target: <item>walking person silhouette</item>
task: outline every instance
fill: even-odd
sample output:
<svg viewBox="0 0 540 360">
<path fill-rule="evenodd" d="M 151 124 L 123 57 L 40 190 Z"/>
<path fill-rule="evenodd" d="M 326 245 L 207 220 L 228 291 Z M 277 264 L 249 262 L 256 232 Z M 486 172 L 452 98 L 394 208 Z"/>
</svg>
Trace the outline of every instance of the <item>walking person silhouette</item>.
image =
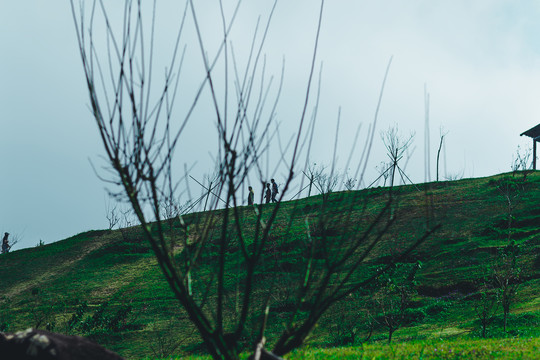
<svg viewBox="0 0 540 360">
<path fill-rule="evenodd" d="M 277 202 L 277 201 L 276 197 L 279 192 L 278 190 L 278 186 L 274 179 L 271 179 L 272 187 L 272 193 L 271 198 L 272 202 Z"/>
<path fill-rule="evenodd" d="M 252 187 L 250 186 L 247 188 L 249 189 L 248 200 L 248 205 L 253 205 L 254 203 L 254 192 Z"/>
<path fill-rule="evenodd" d="M 271 195 L 272 193 L 270 187 L 270 183 L 268 183 L 266 184 L 265 197 L 265 201 L 267 205 L 269 203 L 271 199 Z"/>
</svg>

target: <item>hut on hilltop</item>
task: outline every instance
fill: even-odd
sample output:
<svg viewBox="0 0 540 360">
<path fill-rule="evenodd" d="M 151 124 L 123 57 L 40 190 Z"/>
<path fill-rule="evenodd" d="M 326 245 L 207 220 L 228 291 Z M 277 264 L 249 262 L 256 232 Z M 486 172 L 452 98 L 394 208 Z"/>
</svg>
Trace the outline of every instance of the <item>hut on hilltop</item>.
<svg viewBox="0 0 540 360">
<path fill-rule="evenodd" d="M 533 170 L 536 170 L 537 147 L 536 143 L 540 140 L 540 124 L 539 124 L 534 127 L 522 133 L 521 136 L 525 135 L 526 136 L 531 137 L 533 140 Z"/>
</svg>

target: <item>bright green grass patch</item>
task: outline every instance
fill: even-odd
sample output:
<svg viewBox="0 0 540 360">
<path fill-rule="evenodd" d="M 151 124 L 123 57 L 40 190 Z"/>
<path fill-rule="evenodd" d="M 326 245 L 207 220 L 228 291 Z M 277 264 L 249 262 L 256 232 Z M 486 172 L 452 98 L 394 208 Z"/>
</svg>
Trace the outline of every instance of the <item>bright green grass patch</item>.
<svg viewBox="0 0 540 360">
<path fill-rule="evenodd" d="M 365 360 L 403 359 L 412 360 L 445 359 L 451 360 L 464 359 L 500 359 L 504 360 L 525 359 L 538 359 L 540 355 L 540 339 L 536 338 L 521 339 L 516 337 L 511 339 L 468 340 L 434 341 L 413 342 L 397 344 L 369 344 L 364 346 L 326 349 L 306 349 L 295 351 L 284 358 L 291 360 Z M 167 360 L 206 360 L 212 358 L 208 356 L 191 356 L 179 358 L 167 358 Z"/>
<path fill-rule="evenodd" d="M 297 351 L 286 358 L 291 360 L 302 359 L 338 359 L 342 360 L 365 359 L 444 359 L 538 359 L 539 353 L 540 339 L 505 339 L 475 340 L 447 341 L 415 342 L 396 344 L 372 344 L 361 347 L 322 349 L 312 349 Z"/>
</svg>

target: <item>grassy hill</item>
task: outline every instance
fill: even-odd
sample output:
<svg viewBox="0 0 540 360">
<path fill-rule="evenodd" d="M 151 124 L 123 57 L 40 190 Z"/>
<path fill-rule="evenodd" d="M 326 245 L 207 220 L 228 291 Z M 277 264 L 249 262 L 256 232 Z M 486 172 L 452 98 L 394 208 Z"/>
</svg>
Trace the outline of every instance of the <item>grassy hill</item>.
<svg viewBox="0 0 540 360">
<path fill-rule="evenodd" d="M 506 174 L 485 178 L 398 187 L 399 206 L 392 215 L 396 219 L 386 235 L 387 240 L 371 254 L 367 265 L 374 267 L 386 264 L 413 239 L 424 231 L 427 221 L 442 224 L 442 228 L 402 261 L 406 264 L 421 263 L 407 320 L 394 334 L 394 342 L 458 338 L 473 339 L 479 336 L 480 325 L 474 310 L 481 297 L 481 286 L 491 270 L 489 266 L 497 261 L 498 250 L 513 241 L 520 247 L 518 262 L 521 271 L 520 284 L 510 315 L 507 332 L 503 332 L 501 312 L 488 327 L 488 337 L 540 337 L 540 172 L 534 172 L 523 181 L 523 174 Z M 32 327 L 48 328 L 54 331 L 88 336 L 107 347 L 127 357 L 139 358 L 202 352 L 202 347 L 184 312 L 178 306 L 162 276 L 150 248 L 139 229 L 130 228 L 113 231 L 90 231 L 47 245 L 17 251 L 0 256 L 0 330 L 16 330 Z M 361 292 L 331 308 L 310 337 L 307 346 L 318 348 L 359 344 L 373 327 L 370 343 L 385 342 L 388 336 L 384 326 L 367 321 L 376 317 L 368 302 L 371 294 Z M 282 237 L 281 256 L 290 256 L 289 272 L 297 271 L 294 263 L 295 245 L 302 230 L 285 226 L 288 221 L 316 215 L 322 200 L 321 195 L 284 203 L 276 228 L 276 237 Z M 330 195 L 332 217 L 343 219 L 334 229 L 336 242 L 345 238 L 337 235 L 349 228 L 349 223 L 365 221 L 352 209 L 344 216 L 343 199 L 348 199 L 354 193 L 343 192 Z M 376 211 L 387 195 L 386 189 L 380 188 L 355 193 L 369 198 L 368 216 Z M 279 326 L 277 322 L 270 327 L 266 336 L 270 339 Z M 210 266 L 213 257 L 209 255 L 200 267 Z M 351 344 L 351 329 L 355 329 L 355 343 Z M 275 307 L 274 311 L 286 313 L 286 308 Z M 185 217 L 187 222 L 193 217 L 205 214 L 196 214 Z M 426 214 L 426 202 L 432 206 Z"/>
</svg>

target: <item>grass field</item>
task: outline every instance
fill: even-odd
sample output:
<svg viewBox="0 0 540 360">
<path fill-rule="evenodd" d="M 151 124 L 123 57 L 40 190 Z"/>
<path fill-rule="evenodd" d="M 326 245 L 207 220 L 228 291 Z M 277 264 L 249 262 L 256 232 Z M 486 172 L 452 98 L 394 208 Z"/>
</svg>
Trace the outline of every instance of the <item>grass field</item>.
<svg viewBox="0 0 540 360">
<path fill-rule="evenodd" d="M 508 339 L 466 340 L 439 340 L 393 344 L 369 344 L 353 347 L 339 347 L 328 349 L 317 349 L 309 348 L 296 351 L 290 354 L 287 358 L 291 360 L 396 360 L 428 360 L 443 359 L 447 360 L 486 359 L 516 360 L 531 359 L 538 359 L 540 350 L 540 340 L 536 338 L 513 338 Z M 179 358 L 171 357 L 166 360 L 211 360 L 209 356 L 187 356 Z"/>
<path fill-rule="evenodd" d="M 289 359 L 537 359 L 540 330 L 540 172 L 535 172 L 521 184 L 522 175 L 503 174 L 494 177 L 435 183 L 429 185 L 398 187 L 400 205 L 395 214 L 396 219 L 383 245 L 376 248 L 366 264 L 366 273 L 388 262 L 425 228 L 425 203 L 428 198 L 433 206 L 432 221 L 442 223 L 442 228 L 402 261 L 405 265 L 421 262 L 406 320 L 394 333 L 391 344 L 387 344 L 388 334 L 386 327 L 373 321 L 376 317 L 369 301 L 370 291 L 361 292 L 332 307 L 319 323 L 303 348 L 289 355 Z M 0 257 L 0 330 L 13 331 L 31 327 L 47 328 L 59 332 L 87 336 L 126 357 L 134 359 L 183 358 L 203 359 L 204 347 L 163 279 L 154 256 L 141 231 L 136 228 L 111 231 L 92 231 L 47 245 L 13 252 Z M 511 309 L 506 333 L 502 328 L 502 311 L 497 311 L 487 329 L 487 339 L 480 339 L 481 324 L 474 310 L 481 296 L 481 286 L 497 256 L 499 249 L 509 244 L 508 235 L 519 247 L 520 284 Z M 322 196 L 284 203 L 274 230 L 278 245 L 277 251 L 285 265 L 278 274 L 270 265 L 262 271 L 255 291 L 265 291 L 266 280 L 274 276 L 289 277 L 299 276 L 298 251 L 303 241 L 304 217 L 317 215 Z M 352 196 L 364 196 L 370 200 L 366 212 L 375 212 L 386 195 L 384 188 L 354 193 L 334 193 L 330 198 L 332 216 L 342 219 L 342 203 Z M 289 311 L 287 302 L 281 300 L 274 305 L 266 335 L 271 345 Z M 512 220 L 508 228 L 509 204 L 501 185 L 518 181 L 522 186 L 513 199 Z M 212 273 L 215 250 L 211 249 L 199 267 L 201 277 Z M 348 224 L 340 223 L 329 235 L 334 241 L 345 241 Z M 348 214 L 350 222 L 362 222 L 358 208 L 352 207 Z M 232 276 L 227 289 L 233 295 L 236 284 Z M 246 207 L 244 220 L 249 224 L 251 216 Z M 231 301 L 229 315 L 234 317 L 234 305 Z"/>
</svg>

